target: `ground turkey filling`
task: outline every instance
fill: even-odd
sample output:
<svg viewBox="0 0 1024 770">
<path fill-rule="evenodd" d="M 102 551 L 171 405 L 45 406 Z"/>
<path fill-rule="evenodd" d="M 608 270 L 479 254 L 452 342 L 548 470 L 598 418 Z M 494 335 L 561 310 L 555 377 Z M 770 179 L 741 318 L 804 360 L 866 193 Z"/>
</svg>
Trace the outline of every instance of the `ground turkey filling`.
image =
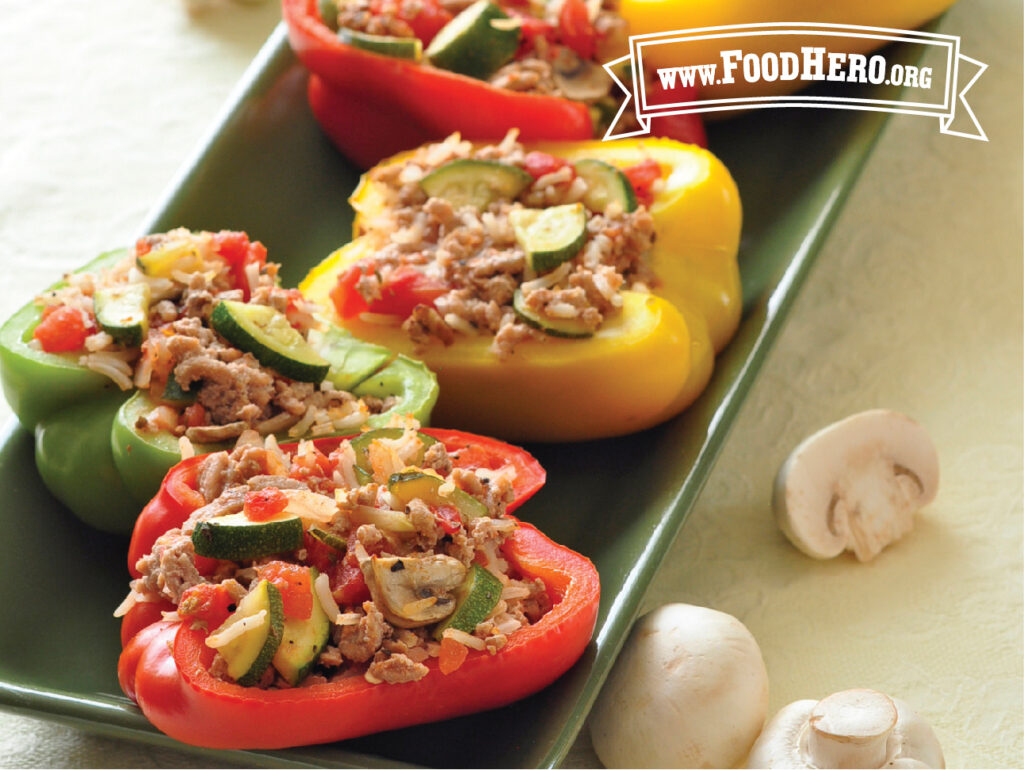
<svg viewBox="0 0 1024 770">
<path fill-rule="evenodd" d="M 424 146 L 402 162 L 379 166 L 370 172 L 370 180 L 384 193 L 383 210 L 361 221 L 363 233 L 378 243 L 374 255 L 361 263 L 373 266 L 355 287 L 372 309 L 391 271 L 410 264 L 449 288 L 430 304 L 417 305 L 402 327 L 421 349 L 434 341 L 450 345 L 458 334 L 493 334 L 493 351 L 502 357 L 512 354 L 517 344 L 527 339 L 544 339 L 544 335 L 517 318 L 512 306 L 514 290 L 521 288 L 527 309 L 552 320 L 581 319 L 592 332 L 622 307 L 621 290 L 648 291 L 654 281 L 646 259 L 655 239 L 654 220 L 643 204 L 630 213 L 613 201 L 603 212 L 587 211 L 586 241 L 577 255 L 550 272 L 538 277 L 529 267 L 524 249 L 517 243 L 508 212 L 520 208 L 542 208 L 580 202 L 588 192 L 587 184 L 568 163 L 537 177 L 515 200 L 499 199 L 480 212 L 470 205 L 457 208 L 444 199 L 428 197 L 418 182 L 428 173 L 455 159 L 472 158 L 497 161 L 531 171 L 538 153 L 528 153 L 511 132 L 500 144 L 477 147 L 455 135 L 440 143 Z"/>
<path fill-rule="evenodd" d="M 468 470 L 457 466 L 459 457 L 437 442 L 425 450 L 411 421 L 399 438 L 374 440 L 370 453 L 374 480 L 364 484 L 356 482 L 354 449 L 347 439 L 326 457 L 307 441 L 292 456 L 253 433 L 243 434 L 234 450 L 207 455 L 198 467 L 198 487 L 205 501 L 181 526 L 162 535 L 136 566 L 140 573 L 118 615 L 138 602 L 168 600 L 177 605 L 187 591 L 200 584 L 221 584 L 237 602 L 259 582 L 260 569 L 269 563 L 318 566 L 323 597 L 318 599 L 332 622 L 329 640 L 300 686 L 360 675 L 375 684 L 418 680 L 430 671 L 423 661 L 439 655 L 441 648 L 433 633 L 437 622 L 419 623 L 407 620 L 408 606 L 394 605 L 392 587 L 423 596 L 418 585 L 383 586 L 371 567 L 374 559 L 404 566 L 387 570 L 386 581 L 417 580 L 414 565 L 438 559 L 461 576 L 475 564 L 484 565 L 503 585 L 500 598 L 489 615 L 470 632 L 446 631 L 444 636 L 473 649 L 496 653 L 517 630 L 534 622 L 551 607 L 542 581 L 518 578 L 498 549 L 516 525 L 503 511 L 513 497 L 514 468 Z M 307 534 L 306 547 L 252 561 L 220 561 L 213 574 L 199 574 L 191 535 L 198 522 L 246 510 L 248 494 L 273 488 L 286 491 L 305 527 L 317 526 L 348 543 L 325 560 L 323 547 L 314 552 Z M 485 505 L 488 514 L 465 521 L 416 497 L 401 507 L 389 492 L 386 481 L 395 470 L 408 470 L 411 459 L 419 458 L 419 466 Z M 258 685 L 283 689 L 291 686 L 270 665 Z M 351 568 L 359 569 L 366 583 L 365 595 L 352 597 Z M 216 676 L 229 679 L 225 660 L 218 653 L 210 670 Z M 179 620 L 177 612 L 166 615 Z"/>
<path fill-rule="evenodd" d="M 321 325 L 315 317 L 316 306 L 306 302 L 296 290 L 278 286 L 278 264 L 265 262 L 265 249 L 240 233 L 193 232 L 179 229 L 142 238 L 128 257 L 106 270 L 65 275 L 68 286 L 41 294 L 35 301 L 45 309 L 72 308 L 80 313 L 89 332 L 77 353 L 79 363 L 111 378 L 124 390 L 135 388 L 148 390 L 157 406 L 137 419 L 137 431 L 168 431 L 198 443 L 232 440 L 251 428 L 263 435 L 285 431 L 296 437 L 357 430 L 370 415 L 388 410 L 395 399 L 357 398 L 326 383 L 296 382 L 259 363 L 253 355 L 234 347 L 210 327 L 210 316 L 219 300 L 232 300 L 270 306 L 284 314 L 293 327 L 305 336 Z M 148 334 L 139 346 L 125 346 L 97 326 L 93 298 L 96 290 L 144 283 L 149 293 Z M 159 277 L 142 273 L 136 262 L 138 255 L 180 254 L 176 262 L 162 266 Z M 196 398 L 190 407 L 160 402 L 171 375 L 180 387 Z M 229 240 L 238 248 L 256 249 L 263 257 L 237 267 L 222 255 Z"/>
</svg>

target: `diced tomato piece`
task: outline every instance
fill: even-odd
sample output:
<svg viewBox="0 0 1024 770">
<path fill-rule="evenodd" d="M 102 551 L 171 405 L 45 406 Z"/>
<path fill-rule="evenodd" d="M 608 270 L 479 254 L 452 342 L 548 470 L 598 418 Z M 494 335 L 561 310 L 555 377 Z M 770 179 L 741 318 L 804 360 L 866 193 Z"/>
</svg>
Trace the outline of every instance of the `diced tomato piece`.
<svg viewBox="0 0 1024 770">
<path fill-rule="evenodd" d="M 356 285 L 362 276 L 372 271 L 372 267 L 366 265 L 358 264 L 350 267 L 340 274 L 336 284 L 330 292 L 330 297 L 339 316 L 343 319 L 350 319 L 368 311 L 369 307 L 365 299 L 356 289 Z"/>
<path fill-rule="evenodd" d="M 87 321 L 83 312 L 66 305 L 48 306 L 43 311 L 41 320 L 33 332 L 33 338 L 39 342 L 45 352 L 53 353 L 74 351 L 82 349 L 86 339 L 92 332 L 95 327 Z"/>
<path fill-rule="evenodd" d="M 142 256 L 148 253 L 153 249 L 148 237 L 138 238 L 135 247 L 135 256 Z"/>
<path fill-rule="evenodd" d="M 457 509 L 453 506 L 441 505 L 433 509 L 435 520 L 442 530 L 448 534 L 454 534 L 460 530 L 461 526 L 461 518 Z"/>
<path fill-rule="evenodd" d="M 441 673 L 447 675 L 458 669 L 464 662 L 468 655 L 468 648 L 464 645 L 450 638 L 445 637 L 441 640 L 439 655 L 439 669 Z"/>
<path fill-rule="evenodd" d="M 333 597 L 340 607 L 361 605 L 365 601 L 370 600 L 370 594 L 362 572 L 354 556 L 350 553 L 345 559 L 339 560 L 328 574 Z"/>
<path fill-rule="evenodd" d="M 253 521 L 267 521 L 286 509 L 288 502 L 287 496 L 277 487 L 267 487 L 261 490 L 250 491 L 245 496 L 243 509 L 246 517 Z"/>
<path fill-rule="evenodd" d="M 557 37 L 557 31 L 555 27 L 543 19 L 538 18 L 529 13 L 512 8 L 505 8 L 506 12 L 512 17 L 520 21 L 521 38 L 520 45 L 515 58 L 518 59 L 534 51 L 537 47 L 536 42 L 537 38 L 544 38 L 553 43 Z"/>
<path fill-rule="evenodd" d="M 623 172 L 633 186 L 639 202 L 649 206 L 653 201 L 652 185 L 656 180 L 660 179 L 662 174 L 660 166 L 654 159 L 648 158 L 640 163 L 624 168 Z"/>
<path fill-rule="evenodd" d="M 376 16 L 391 16 L 408 24 L 412 29 L 414 35 L 421 40 L 424 45 L 429 44 L 438 31 L 443 27 L 453 18 L 452 14 L 444 9 L 437 0 L 420 0 L 413 9 L 413 4 L 407 4 L 402 0 L 371 0 L 370 7 L 371 13 Z"/>
<path fill-rule="evenodd" d="M 398 316 L 406 319 L 413 311 L 416 306 L 422 304 L 432 306 L 435 300 L 449 290 L 449 286 L 444 282 L 429 276 L 414 267 L 402 265 L 396 268 L 388 274 L 381 287 L 381 297 L 369 303 L 369 312 Z"/>
<path fill-rule="evenodd" d="M 524 158 L 524 170 L 536 179 L 551 173 L 553 173 L 566 166 L 571 166 L 570 162 L 564 159 L 539 151 L 530 151 Z M 575 178 L 575 171 L 573 175 Z"/>
<path fill-rule="evenodd" d="M 177 611 L 180 616 L 193 618 L 205 622 L 210 630 L 217 628 L 225 621 L 236 608 L 233 598 L 225 586 L 221 584 L 200 583 L 185 590 L 179 603 Z"/>
<path fill-rule="evenodd" d="M 562 43 L 573 50 L 584 60 L 590 60 L 594 58 L 596 33 L 590 19 L 585 0 L 565 0 L 559 14 L 559 35 Z"/>
<path fill-rule="evenodd" d="M 489 560 L 486 554 L 482 551 L 476 551 L 472 560 L 472 562 L 478 564 L 483 567 L 487 567 Z"/>
<path fill-rule="evenodd" d="M 301 329 L 301 320 L 298 316 L 298 303 L 303 300 L 303 296 L 299 290 L 294 288 L 284 291 L 287 298 L 287 302 L 285 310 L 285 314 L 292 326 Z"/>
<path fill-rule="evenodd" d="M 220 568 L 221 560 L 209 557 L 195 555 L 194 560 L 196 568 L 200 575 L 204 576 L 209 576 L 213 574 Z M 199 499 L 202 500 L 201 494 Z"/>
<path fill-rule="evenodd" d="M 284 614 L 288 617 L 299 619 L 309 619 L 312 614 L 313 599 L 311 574 L 308 567 L 279 561 L 273 561 L 259 567 L 257 573 L 259 578 L 266 580 L 275 586 L 281 594 Z"/>
<path fill-rule="evenodd" d="M 196 427 L 203 426 L 208 424 L 206 412 L 205 408 L 200 403 L 193 403 L 185 408 L 183 412 L 183 418 L 184 424 L 188 427 Z"/>
<path fill-rule="evenodd" d="M 243 261 L 247 255 L 250 243 L 247 233 L 236 231 L 221 231 L 213 235 L 213 243 L 215 251 L 228 262 L 232 264 Z"/>
<path fill-rule="evenodd" d="M 332 475 L 334 465 L 328 457 L 316 447 L 312 447 L 305 454 L 293 456 L 289 477 L 298 480 L 307 480 L 311 477 L 327 477 Z"/>
<path fill-rule="evenodd" d="M 249 282 L 246 273 L 247 266 L 254 263 L 261 267 L 266 264 L 267 251 L 264 245 L 258 241 L 251 241 L 246 233 L 237 231 L 220 231 L 213 236 L 213 245 L 216 252 L 229 264 L 236 287 L 241 288 L 246 302 L 250 297 Z"/>
</svg>

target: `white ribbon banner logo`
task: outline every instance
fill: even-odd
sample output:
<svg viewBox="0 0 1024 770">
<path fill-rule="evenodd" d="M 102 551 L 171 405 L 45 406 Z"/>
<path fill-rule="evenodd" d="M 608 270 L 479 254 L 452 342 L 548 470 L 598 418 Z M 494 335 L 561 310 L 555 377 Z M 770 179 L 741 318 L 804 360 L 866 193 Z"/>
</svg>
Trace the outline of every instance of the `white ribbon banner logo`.
<svg viewBox="0 0 1024 770">
<path fill-rule="evenodd" d="M 607 140 L 649 134 L 651 118 L 668 115 L 747 109 L 788 107 L 866 110 L 938 117 L 943 134 L 989 141 L 964 96 L 989 65 L 961 54 L 959 37 L 925 32 L 824 23 L 766 23 L 725 26 L 630 36 L 630 54 L 603 65 L 627 97 L 603 139 Z M 889 62 L 882 53 L 852 54 L 831 50 L 829 43 L 863 37 L 872 41 L 905 43 L 943 50 L 945 59 L 943 70 Z M 788 80 L 810 85 L 817 81 L 833 84 L 828 94 L 696 99 L 701 86 L 715 86 L 718 97 L 733 83 L 762 83 Z M 715 40 L 721 56 L 718 60 L 676 67 L 654 66 L 648 59 L 652 48 L 659 47 L 658 61 L 692 61 L 693 42 Z M 863 99 L 862 84 L 902 86 L 903 90 L 896 99 Z M 744 52 L 752 37 L 778 37 L 768 53 Z M 632 108 L 640 128 L 632 131 L 619 126 L 625 111 Z M 632 65 L 632 89 L 619 78 L 625 64 Z M 966 131 L 951 128 L 959 109 L 963 110 L 961 124 L 971 123 Z"/>
</svg>

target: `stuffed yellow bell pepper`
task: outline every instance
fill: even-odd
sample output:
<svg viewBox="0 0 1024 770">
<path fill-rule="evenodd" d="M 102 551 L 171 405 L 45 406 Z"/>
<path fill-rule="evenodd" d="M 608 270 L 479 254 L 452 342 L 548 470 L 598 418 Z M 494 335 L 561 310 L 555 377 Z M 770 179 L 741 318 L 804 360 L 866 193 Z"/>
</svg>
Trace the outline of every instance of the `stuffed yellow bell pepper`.
<svg viewBox="0 0 1024 770">
<path fill-rule="evenodd" d="M 636 35 L 742 24 L 809 22 L 903 29 L 913 29 L 934 18 L 951 6 L 955 0 L 893 0 L 885 2 L 858 0 L 775 0 L 769 3 L 762 0 L 620 0 L 620 15 L 628 22 L 631 35 Z M 677 67 L 721 62 L 722 40 L 714 38 L 689 41 L 684 48 L 651 46 L 644 54 L 646 66 L 651 72 L 660 67 Z M 808 85 L 808 80 L 759 80 L 753 84 L 738 78 L 735 83 L 701 85 L 700 98 L 709 99 L 782 95 Z M 791 37 L 756 35 L 744 39 L 743 52 L 757 54 L 798 50 Z M 879 47 L 887 41 L 864 38 L 836 37 L 829 41 L 829 52 L 864 53 Z"/>
<path fill-rule="evenodd" d="M 444 423 L 517 440 L 580 440 L 624 434 L 650 427 L 680 412 L 700 394 L 710 376 L 714 357 L 736 330 L 742 305 L 737 260 L 742 207 L 728 170 L 708 151 L 666 139 L 520 145 L 513 132 L 497 145 L 474 145 L 455 136 L 386 161 L 365 174 L 351 201 L 356 212 L 355 239 L 328 257 L 299 286 L 307 297 L 333 309 L 337 321 L 361 337 L 420 357 L 438 376 L 442 389 L 435 416 Z"/>
</svg>

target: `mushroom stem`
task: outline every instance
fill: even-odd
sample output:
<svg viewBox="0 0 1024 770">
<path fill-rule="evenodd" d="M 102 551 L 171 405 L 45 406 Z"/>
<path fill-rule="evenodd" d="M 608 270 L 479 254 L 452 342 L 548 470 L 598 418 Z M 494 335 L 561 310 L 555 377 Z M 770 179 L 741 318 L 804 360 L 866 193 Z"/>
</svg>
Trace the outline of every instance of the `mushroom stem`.
<svg viewBox="0 0 1024 770">
<path fill-rule="evenodd" d="M 888 759 L 887 741 L 897 721 L 897 709 L 891 698 L 880 692 L 864 689 L 856 689 L 833 694 L 818 702 L 810 714 L 806 736 L 806 754 L 811 766 L 833 768 L 881 768 Z"/>
</svg>

